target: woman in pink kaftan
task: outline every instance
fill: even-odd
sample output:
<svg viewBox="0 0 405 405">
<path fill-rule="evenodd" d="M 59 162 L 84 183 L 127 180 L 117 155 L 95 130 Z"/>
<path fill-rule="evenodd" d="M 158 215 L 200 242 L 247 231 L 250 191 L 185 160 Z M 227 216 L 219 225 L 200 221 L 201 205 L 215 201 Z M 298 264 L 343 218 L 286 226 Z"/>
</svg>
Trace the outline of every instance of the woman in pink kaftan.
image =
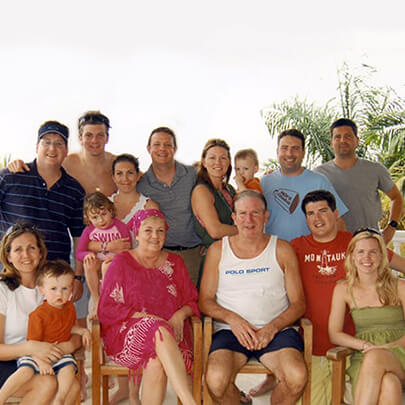
<svg viewBox="0 0 405 405">
<path fill-rule="evenodd" d="M 155 404 L 162 403 L 166 386 L 161 387 L 160 394 L 156 386 L 159 382 L 154 368 L 153 376 L 148 371 L 151 363 L 159 364 L 163 373 L 169 378 L 177 394 L 184 404 L 194 404 L 187 381 L 186 372 L 191 370 L 192 362 L 192 337 L 189 317 L 194 314 L 199 316 L 197 301 L 197 291 L 189 276 L 182 258 L 172 253 L 168 253 L 162 250 L 167 229 L 167 225 L 161 212 L 155 209 L 139 210 L 130 223 L 135 235 L 137 247 L 129 251 L 120 253 L 114 257 L 105 276 L 101 292 L 98 310 L 104 347 L 107 353 L 116 363 L 129 368 L 134 372 L 143 370 L 142 403 Z M 182 363 L 176 373 L 171 372 L 166 363 L 166 354 L 173 357 L 172 364 Z M 181 385 L 184 376 L 185 386 Z"/>
</svg>

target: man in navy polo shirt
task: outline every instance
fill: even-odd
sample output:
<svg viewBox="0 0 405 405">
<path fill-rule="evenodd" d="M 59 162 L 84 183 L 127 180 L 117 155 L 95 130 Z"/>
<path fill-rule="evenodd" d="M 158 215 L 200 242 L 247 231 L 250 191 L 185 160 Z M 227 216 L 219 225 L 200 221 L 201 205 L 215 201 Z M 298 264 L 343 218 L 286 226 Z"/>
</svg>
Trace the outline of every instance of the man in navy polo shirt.
<svg viewBox="0 0 405 405">
<path fill-rule="evenodd" d="M 68 261 L 71 249 L 70 233 L 75 243 L 80 236 L 83 228 L 82 209 L 84 194 L 84 190 L 76 180 L 67 174 L 61 165 L 68 152 L 67 146 L 69 131 L 66 126 L 56 121 L 48 121 L 41 125 L 38 131 L 38 139 L 36 147 L 37 158 L 32 162 L 28 164 L 30 170 L 22 173 L 12 173 L 7 169 L 0 171 L 0 231 L 1 237 L 9 227 L 18 222 L 30 223 L 36 226 L 43 234 L 48 251 L 48 260 L 61 259 Z"/>
</svg>

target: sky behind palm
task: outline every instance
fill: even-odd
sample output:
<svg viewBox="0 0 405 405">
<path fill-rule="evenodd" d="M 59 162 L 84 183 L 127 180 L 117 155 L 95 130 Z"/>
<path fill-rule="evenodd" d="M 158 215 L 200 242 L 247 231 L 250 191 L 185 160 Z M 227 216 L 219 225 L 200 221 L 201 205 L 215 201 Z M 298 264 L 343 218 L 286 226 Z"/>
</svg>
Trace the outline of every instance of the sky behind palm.
<svg viewBox="0 0 405 405">
<path fill-rule="evenodd" d="M 345 61 L 354 67 L 366 63 L 378 68 L 377 84 L 393 86 L 400 95 L 404 95 L 405 29 L 403 18 L 405 2 L 388 0 L 384 2 L 356 1 L 325 2 L 312 0 L 287 2 L 226 0 L 206 1 L 181 0 L 129 1 L 86 0 L 78 1 L 23 0 L 2 3 L 0 15 L 0 112 L 2 120 L 1 153 L 30 160 L 35 156 L 36 131 L 44 120 L 55 119 L 67 124 L 71 130 L 71 151 L 78 150 L 76 120 L 81 113 L 90 109 L 99 109 L 111 119 L 112 128 L 108 149 L 114 153 L 131 152 L 140 158 L 143 170 L 150 164 L 145 146 L 150 131 L 157 126 L 166 125 L 177 131 L 179 147 L 176 158 L 188 164 L 198 160 L 204 143 L 210 137 L 221 137 L 229 143 L 234 154 L 240 148 L 253 147 L 258 151 L 261 162 L 275 155 L 275 148 L 260 115 L 260 109 L 273 103 L 298 96 L 322 104 L 336 95 L 337 69 Z"/>
</svg>

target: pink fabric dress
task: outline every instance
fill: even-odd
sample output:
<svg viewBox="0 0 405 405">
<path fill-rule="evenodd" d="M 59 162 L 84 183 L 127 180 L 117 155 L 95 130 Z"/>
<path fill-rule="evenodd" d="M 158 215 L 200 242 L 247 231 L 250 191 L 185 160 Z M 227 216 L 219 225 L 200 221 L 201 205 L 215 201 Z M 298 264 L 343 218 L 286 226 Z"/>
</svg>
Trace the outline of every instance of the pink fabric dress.
<svg viewBox="0 0 405 405">
<path fill-rule="evenodd" d="M 104 348 L 113 361 L 134 371 L 139 370 L 147 365 L 149 359 L 156 357 L 154 339 L 156 331 L 159 327 L 164 326 L 174 335 L 173 331 L 167 322 L 175 312 L 185 305 L 189 306 L 196 316 L 200 316 L 197 304 L 198 293 L 188 274 L 186 267 L 181 257 L 170 252 L 163 267 L 150 269 L 144 267 L 136 261 L 130 253 L 124 252 L 115 256 L 110 266 L 103 282 L 98 309 L 98 315 L 101 325 L 101 333 L 104 343 Z M 183 356 L 187 371 L 191 371 L 192 363 L 192 332 L 189 320 L 184 323 L 184 340 L 178 344 Z M 149 317 L 135 318 L 131 316 L 136 312 L 143 312 L 160 317 L 166 321 L 156 319 Z"/>
</svg>

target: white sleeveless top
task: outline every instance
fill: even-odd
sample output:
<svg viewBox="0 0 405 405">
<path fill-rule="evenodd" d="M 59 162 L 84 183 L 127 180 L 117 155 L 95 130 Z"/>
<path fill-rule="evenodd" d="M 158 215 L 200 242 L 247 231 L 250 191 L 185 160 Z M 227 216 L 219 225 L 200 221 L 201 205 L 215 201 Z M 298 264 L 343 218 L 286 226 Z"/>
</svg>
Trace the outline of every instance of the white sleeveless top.
<svg viewBox="0 0 405 405">
<path fill-rule="evenodd" d="M 145 206 L 149 199 L 149 198 L 140 193 L 140 197 L 137 203 L 133 206 L 128 214 L 121 221 L 125 223 L 126 224 L 130 221 L 136 212 L 141 209 L 145 209 Z M 108 197 L 114 204 L 114 199 L 118 194 L 118 192 L 117 192 Z"/>
<path fill-rule="evenodd" d="M 12 292 L 6 285 L 5 282 L 0 282 L 0 312 L 5 318 L 5 324 L 3 340 L 5 344 L 18 344 L 26 342 L 26 338 L 28 325 L 28 320 L 29 314 L 37 308 L 42 303 L 43 298 L 39 292 L 38 287 L 31 289 L 21 285 Z"/>
<path fill-rule="evenodd" d="M 140 193 L 139 192 L 140 196 L 138 202 L 133 206 L 128 214 L 121 221 L 126 224 L 129 222 L 138 210 L 145 209 L 145 205 L 149 200 L 149 198 Z M 130 229 L 131 238 L 132 246 L 133 248 L 135 245 L 135 235 L 134 235 L 132 230 Z M 117 192 L 108 197 L 114 204 L 114 197 L 118 195 L 118 192 Z"/>
<path fill-rule="evenodd" d="M 285 287 L 284 273 L 277 262 L 276 253 L 277 237 L 273 235 L 265 248 L 258 256 L 248 259 L 243 259 L 236 257 L 231 248 L 227 236 L 222 239 L 222 252 L 218 272 L 218 286 L 216 300 L 219 305 L 236 313 L 257 327 L 262 327 L 277 317 L 288 308 L 289 303 Z M 214 332 L 223 329 L 231 329 L 228 324 L 215 321 L 214 326 Z"/>
</svg>

